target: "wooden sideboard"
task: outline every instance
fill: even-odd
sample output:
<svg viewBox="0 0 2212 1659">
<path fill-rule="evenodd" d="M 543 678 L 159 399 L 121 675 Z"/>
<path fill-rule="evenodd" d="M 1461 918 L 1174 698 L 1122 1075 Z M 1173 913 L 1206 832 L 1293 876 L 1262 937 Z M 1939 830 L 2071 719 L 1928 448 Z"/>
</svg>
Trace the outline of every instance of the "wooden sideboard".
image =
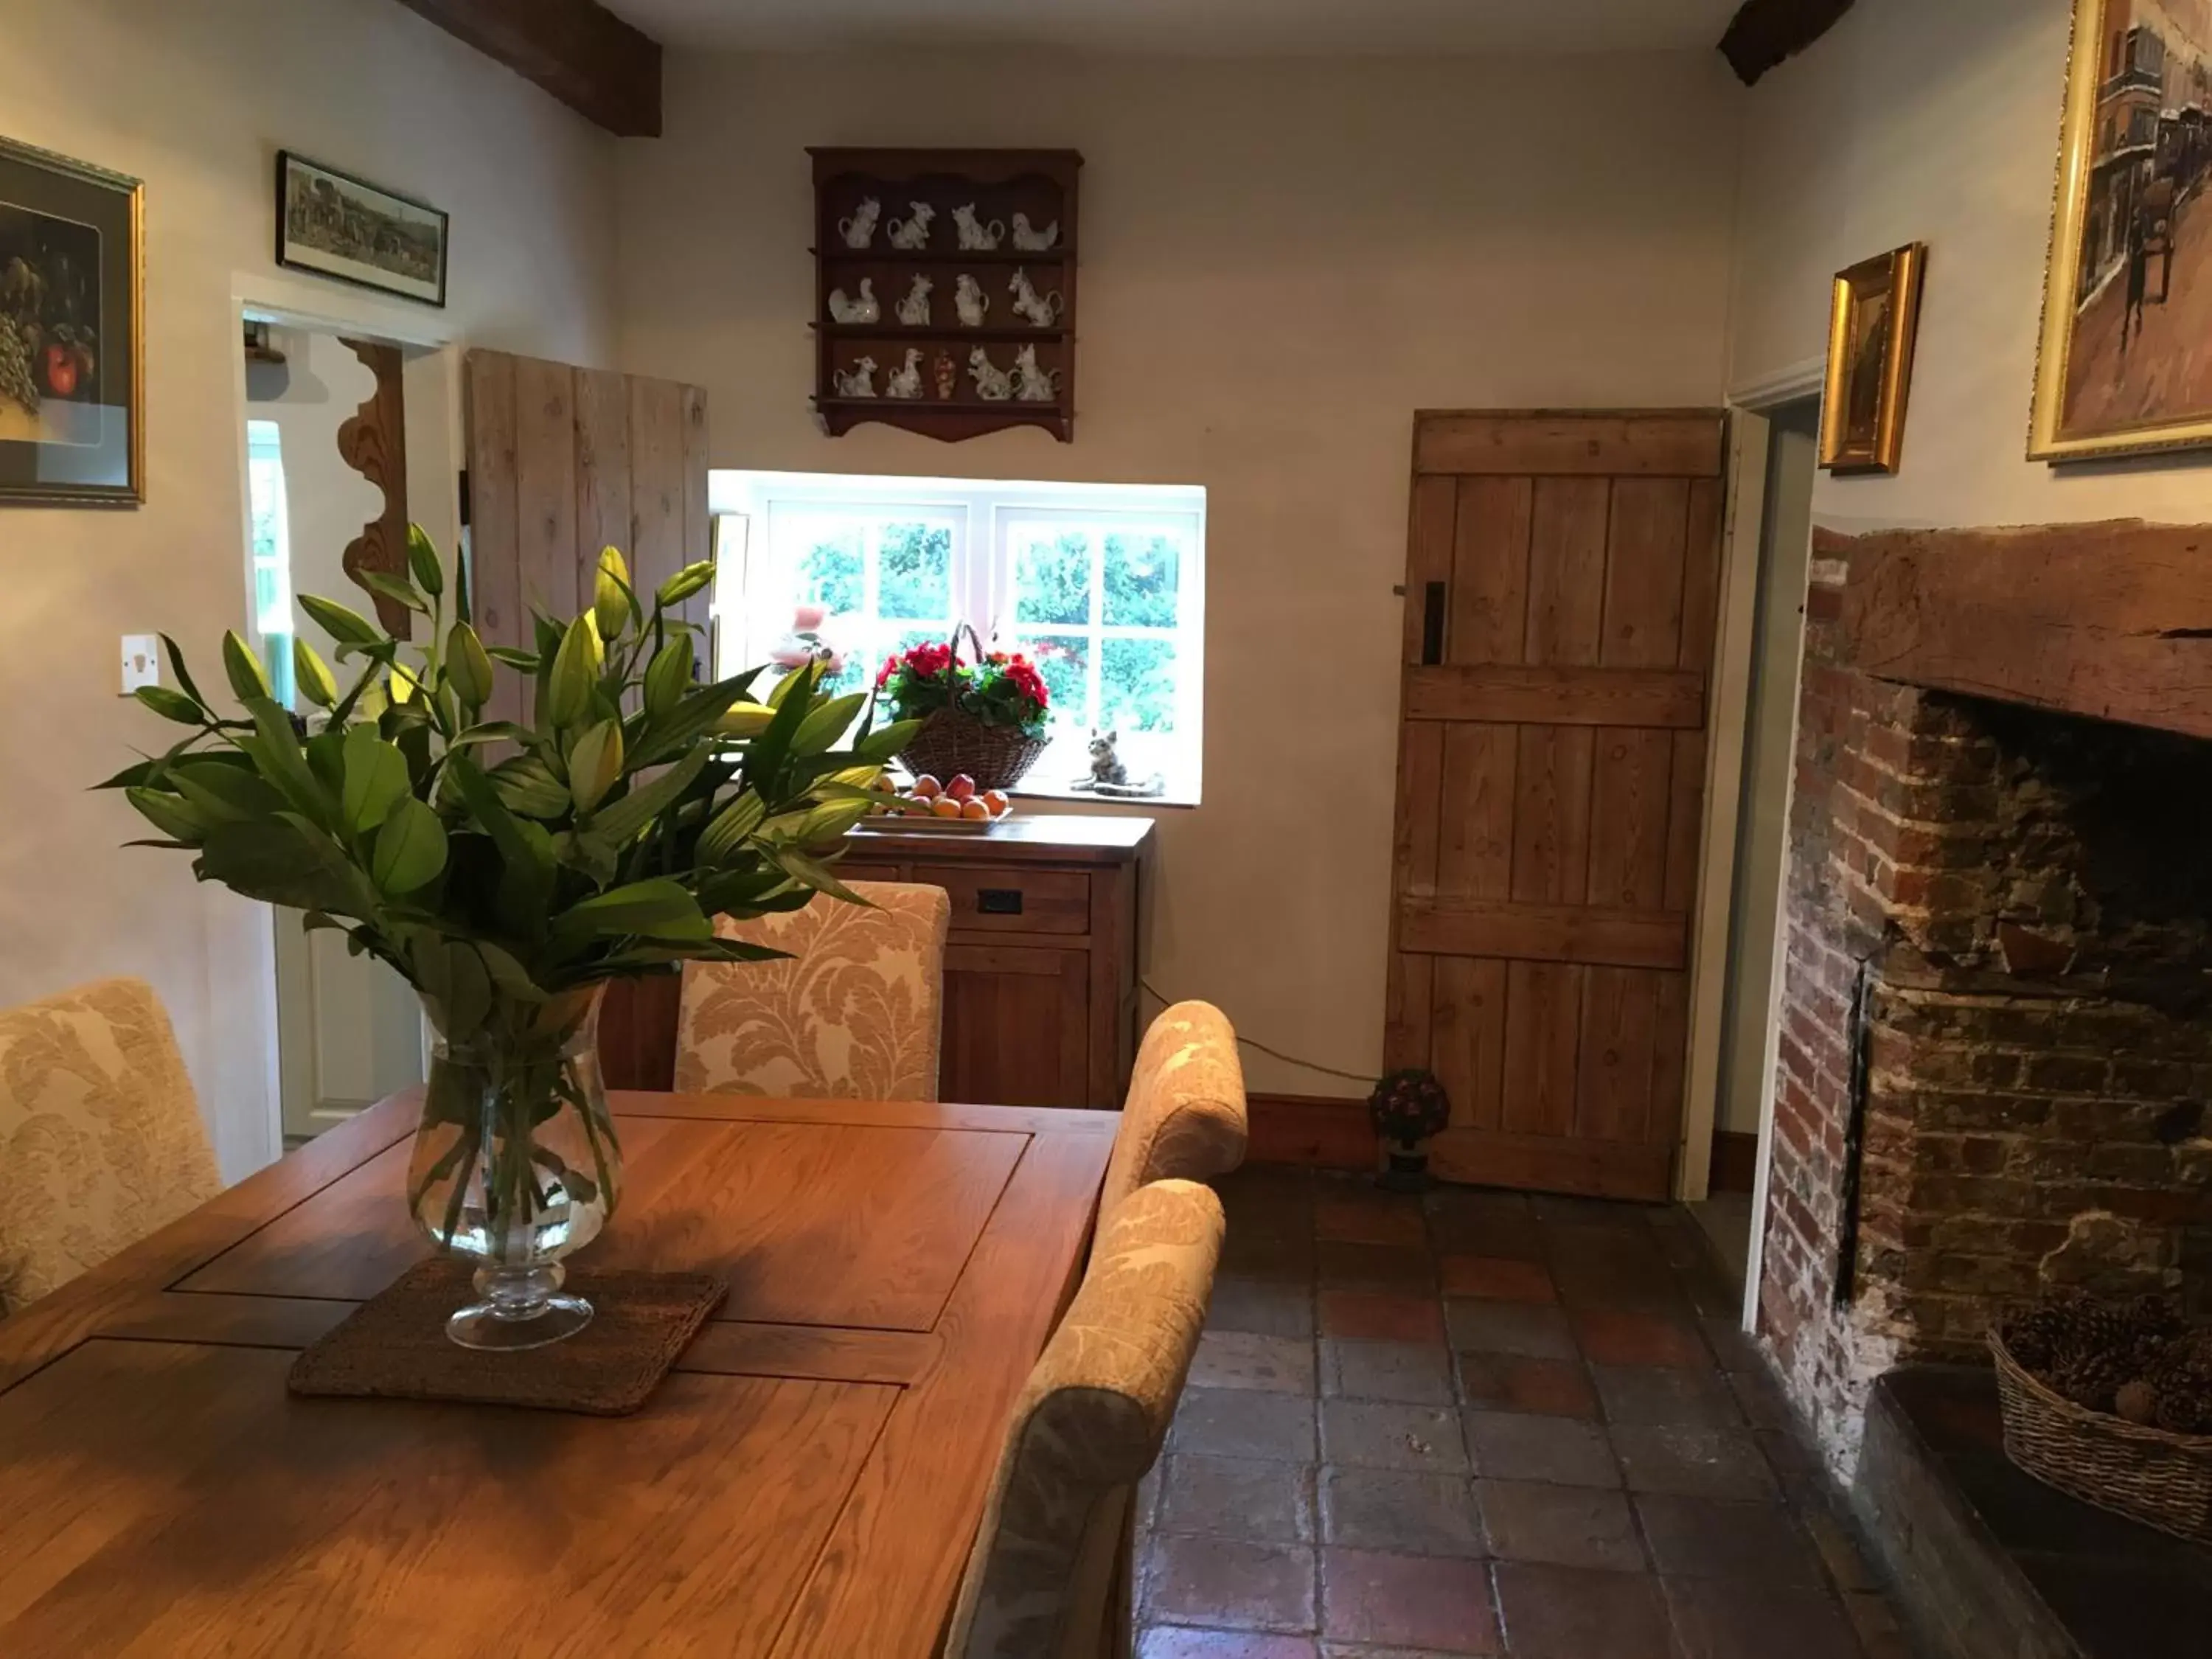
<svg viewBox="0 0 2212 1659">
<path fill-rule="evenodd" d="M 982 836 L 866 829 L 855 832 L 838 872 L 846 879 L 915 882 L 944 888 L 951 896 L 940 1098 L 969 1103 L 1119 1108 L 1133 1058 L 1137 1034 L 1139 886 L 1153 823 L 1145 817 L 1020 816 Z M 660 1090 L 672 1088 L 679 981 L 665 977 L 611 986 L 601 1025 L 601 1054 L 610 1087 Z"/>
</svg>

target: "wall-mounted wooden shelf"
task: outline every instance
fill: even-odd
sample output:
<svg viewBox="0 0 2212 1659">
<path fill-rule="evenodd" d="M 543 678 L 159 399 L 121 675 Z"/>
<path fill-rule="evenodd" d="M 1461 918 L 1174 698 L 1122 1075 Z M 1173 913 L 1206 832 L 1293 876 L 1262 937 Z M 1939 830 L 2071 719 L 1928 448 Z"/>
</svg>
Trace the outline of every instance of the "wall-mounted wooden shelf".
<svg viewBox="0 0 2212 1659">
<path fill-rule="evenodd" d="M 1083 158 L 1072 150 L 860 149 L 811 148 L 814 170 L 817 376 L 813 403 L 823 430 L 834 437 L 871 420 L 954 442 L 1010 428 L 1036 427 L 1072 442 L 1074 410 L 1077 185 Z M 974 270 L 994 314 L 1010 313 L 1009 267 L 1032 266 L 1039 290 L 1060 295 L 1059 319 L 1048 328 L 997 322 L 965 329 L 955 320 L 954 281 L 963 265 Z M 981 346 L 996 368 L 1011 374 L 1020 345 L 1034 345 L 1038 366 L 1054 377 L 1055 396 L 1052 402 L 981 399 L 969 372 L 969 354 Z M 1036 229 L 1058 222 L 1060 239 L 1049 250 L 959 250 L 954 209 L 970 204 L 981 222 L 1010 227 L 1018 211 Z M 866 356 L 877 359 L 877 390 L 902 366 L 906 348 L 921 350 L 924 391 L 921 398 L 856 398 L 840 394 L 839 382 Z M 850 293 L 865 276 L 885 315 L 874 325 L 840 324 L 830 319 L 828 296 L 838 287 Z M 915 276 L 927 272 L 936 287 L 932 324 L 912 327 L 897 322 L 895 308 Z M 890 246 L 890 221 L 907 218 L 915 201 L 934 209 L 928 246 L 906 251 Z M 880 211 L 867 247 L 846 246 L 840 228 L 872 197 Z M 952 360 L 955 395 L 938 396 L 939 356 Z"/>
</svg>

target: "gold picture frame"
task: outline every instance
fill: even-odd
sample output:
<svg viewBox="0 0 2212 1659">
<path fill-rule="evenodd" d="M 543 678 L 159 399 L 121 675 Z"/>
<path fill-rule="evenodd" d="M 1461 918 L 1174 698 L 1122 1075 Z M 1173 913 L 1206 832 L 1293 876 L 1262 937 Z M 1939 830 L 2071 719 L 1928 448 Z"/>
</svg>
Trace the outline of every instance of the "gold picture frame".
<svg viewBox="0 0 2212 1659">
<path fill-rule="evenodd" d="M 2191 307 L 2212 304 L 2212 216 L 2204 205 L 2212 166 L 2199 88 L 2212 72 L 2212 7 L 2199 0 L 2112 13 L 2112 0 L 2075 0 L 2027 457 L 2056 464 L 2212 447 L 2212 341 Z"/>
<path fill-rule="evenodd" d="M 1820 465 L 1833 472 L 1893 474 L 1899 470 L 1926 262 L 1926 246 L 1916 242 L 1850 267 L 1835 277 L 1821 424 Z"/>
</svg>

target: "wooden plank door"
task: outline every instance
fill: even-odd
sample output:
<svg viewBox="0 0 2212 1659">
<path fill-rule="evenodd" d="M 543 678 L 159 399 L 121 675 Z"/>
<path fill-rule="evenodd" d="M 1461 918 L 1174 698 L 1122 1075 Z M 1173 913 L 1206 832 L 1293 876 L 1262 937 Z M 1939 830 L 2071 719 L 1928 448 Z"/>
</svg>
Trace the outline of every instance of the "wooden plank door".
<svg viewBox="0 0 2212 1659">
<path fill-rule="evenodd" d="M 1433 1166 L 1448 1178 L 1494 1185 L 1655 1200 L 1669 1196 L 1681 1113 L 1687 1024 L 1689 944 L 1704 797 L 1707 681 L 1713 652 L 1723 502 L 1723 421 L 1717 410 L 1644 413 L 1425 413 L 1417 417 L 1407 579 L 1387 1049 L 1391 1066 L 1433 1068 L 1451 1094 L 1453 1121 L 1432 1148 Z"/>
<path fill-rule="evenodd" d="M 467 355 L 465 380 L 471 555 L 477 628 L 489 645 L 528 646 L 534 609 L 566 619 L 591 603 L 598 553 L 610 544 L 623 550 L 640 592 L 648 592 L 684 565 L 710 556 L 705 392 L 695 386 L 484 350 Z M 520 677 L 505 675 L 491 710 L 496 718 L 522 719 Z M 702 592 L 686 604 L 687 618 L 703 626 L 709 600 Z"/>
</svg>

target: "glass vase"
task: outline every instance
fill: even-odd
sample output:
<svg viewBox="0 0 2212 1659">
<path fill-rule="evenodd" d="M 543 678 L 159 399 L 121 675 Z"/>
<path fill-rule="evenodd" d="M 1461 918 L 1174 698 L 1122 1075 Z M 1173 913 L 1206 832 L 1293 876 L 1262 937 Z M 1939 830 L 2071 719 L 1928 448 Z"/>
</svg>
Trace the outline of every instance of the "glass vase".
<svg viewBox="0 0 2212 1659">
<path fill-rule="evenodd" d="M 542 1002 L 494 1004 L 463 1037 L 449 1034 L 441 1005 L 425 1000 L 437 1032 L 408 1176 L 410 1210 L 439 1249 L 474 1263 L 477 1299 L 447 1321 L 447 1334 L 462 1346 L 516 1351 L 556 1342 L 584 1328 L 593 1315 L 588 1300 L 563 1291 L 563 1260 L 597 1237 L 620 1200 L 622 1157 L 602 1080 L 596 1045 L 600 987 Z"/>
</svg>

